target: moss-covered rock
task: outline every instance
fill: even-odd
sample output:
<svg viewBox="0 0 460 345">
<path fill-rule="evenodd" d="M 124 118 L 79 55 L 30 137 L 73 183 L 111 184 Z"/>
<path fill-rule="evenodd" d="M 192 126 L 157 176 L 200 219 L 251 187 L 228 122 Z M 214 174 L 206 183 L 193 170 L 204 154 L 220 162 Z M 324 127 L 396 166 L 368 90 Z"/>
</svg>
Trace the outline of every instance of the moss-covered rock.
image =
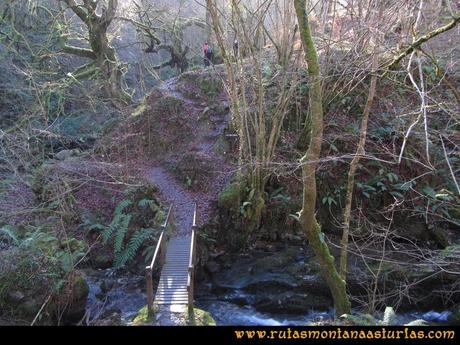
<svg viewBox="0 0 460 345">
<path fill-rule="evenodd" d="M 459 304 L 450 309 L 451 313 L 448 319 L 448 322 L 453 325 L 457 325 L 456 326 L 460 325 L 460 304 Z"/>
<path fill-rule="evenodd" d="M 5 251 L 0 251 L 0 315 L 10 318 L 15 319 L 31 320 L 38 311 L 48 295 L 53 292 L 53 287 L 61 275 L 57 265 L 53 264 L 45 254 L 38 250 L 22 250 L 18 248 L 13 248 Z M 50 318 L 46 311 L 43 313 L 44 319 Z"/>
<path fill-rule="evenodd" d="M 202 309 L 194 308 L 193 310 L 193 314 L 190 323 L 190 325 L 195 326 L 216 326 L 216 322 L 213 318 L 210 313 L 203 310 Z"/>
<path fill-rule="evenodd" d="M 154 314 L 149 315 L 147 305 L 140 309 L 138 313 L 134 318 L 132 322 L 133 325 L 136 326 L 146 325 L 151 324 L 155 321 Z"/>
<path fill-rule="evenodd" d="M 59 254 L 60 252 L 56 244 L 50 244 L 51 248 L 56 245 L 56 249 L 50 249 L 46 252 L 34 246 L 27 248 L 14 248 L 0 252 L 0 316 L 12 319 L 19 319 L 31 322 L 41 310 L 37 324 L 54 324 L 58 318 L 62 322 L 76 323 L 84 316 L 89 288 L 83 275 L 77 271 L 65 272 Z"/>
<path fill-rule="evenodd" d="M 242 191 L 243 189 L 240 183 L 235 182 L 228 185 L 218 196 L 218 207 L 228 210 L 237 210 L 239 209 Z"/>
<path fill-rule="evenodd" d="M 339 319 L 342 324 L 351 326 L 355 325 L 360 326 L 377 326 L 379 323 L 379 321 L 369 314 L 365 314 L 357 313 L 355 314 L 345 314 L 340 316 Z"/>
<path fill-rule="evenodd" d="M 85 278 L 81 272 L 75 271 L 70 274 L 67 278 L 67 289 L 69 290 L 63 292 L 63 296 L 68 295 L 69 302 L 64 317 L 67 322 L 73 324 L 77 322 L 82 318 L 85 313 L 87 298 L 89 291 L 89 287 L 87 283 Z"/>
</svg>

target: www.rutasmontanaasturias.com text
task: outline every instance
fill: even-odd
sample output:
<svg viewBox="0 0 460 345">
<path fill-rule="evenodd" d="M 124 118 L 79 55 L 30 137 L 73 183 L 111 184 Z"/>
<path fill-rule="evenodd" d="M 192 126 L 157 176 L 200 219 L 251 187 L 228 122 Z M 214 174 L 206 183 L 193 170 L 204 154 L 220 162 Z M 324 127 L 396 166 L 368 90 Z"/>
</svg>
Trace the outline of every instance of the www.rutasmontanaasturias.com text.
<svg viewBox="0 0 460 345">
<path fill-rule="evenodd" d="M 236 339 L 325 339 L 405 339 L 409 340 L 414 339 L 455 339 L 455 330 L 435 330 L 431 329 L 423 330 L 415 330 L 408 327 L 401 329 L 392 329 L 382 328 L 355 330 L 339 328 L 324 330 L 297 330 L 289 328 L 282 330 L 234 330 Z"/>
</svg>

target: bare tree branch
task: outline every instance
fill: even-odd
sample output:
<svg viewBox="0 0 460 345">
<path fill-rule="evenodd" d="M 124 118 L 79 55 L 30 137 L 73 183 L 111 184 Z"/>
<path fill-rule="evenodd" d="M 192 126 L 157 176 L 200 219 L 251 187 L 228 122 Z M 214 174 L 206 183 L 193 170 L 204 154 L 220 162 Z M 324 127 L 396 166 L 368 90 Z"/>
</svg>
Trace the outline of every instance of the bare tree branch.
<svg viewBox="0 0 460 345">
<path fill-rule="evenodd" d="M 394 59 L 389 62 L 384 63 L 382 67 L 384 68 L 391 69 L 401 61 L 405 57 L 410 54 L 415 50 L 419 48 L 422 44 L 435 37 L 442 33 L 443 33 L 455 27 L 460 21 L 460 16 L 458 17 L 454 17 L 452 21 L 447 24 L 428 33 L 422 36 L 416 40 L 408 47 L 398 54 Z"/>
</svg>

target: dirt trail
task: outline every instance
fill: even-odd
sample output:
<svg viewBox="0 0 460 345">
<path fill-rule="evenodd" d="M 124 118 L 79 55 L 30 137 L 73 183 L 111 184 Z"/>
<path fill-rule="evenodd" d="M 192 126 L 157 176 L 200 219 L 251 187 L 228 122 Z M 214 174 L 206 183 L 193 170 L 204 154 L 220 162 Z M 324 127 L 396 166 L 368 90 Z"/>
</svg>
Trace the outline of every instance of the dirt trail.
<svg viewBox="0 0 460 345">
<path fill-rule="evenodd" d="M 151 181 L 158 187 L 160 192 L 165 200 L 169 205 L 173 204 L 172 216 L 173 214 L 173 223 L 175 226 L 175 235 L 186 235 L 190 231 L 192 224 L 192 220 L 194 207 L 194 203 L 197 201 L 195 197 L 181 186 L 174 177 L 171 176 L 165 169 L 160 166 L 156 166 L 149 169 L 148 176 Z"/>
<path fill-rule="evenodd" d="M 159 157 L 151 165 L 146 172 L 147 179 L 157 186 L 164 202 L 174 205 L 172 214 L 175 227 L 174 236 L 183 236 L 190 233 L 195 202 L 197 206 L 198 225 L 205 223 L 213 215 L 213 202 L 217 199 L 217 195 L 229 181 L 233 171 L 233 166 L 229 163 L 224 155 L 216 152 L 215 147 L 217 142 L 224 134 L 228 119 L 211 113 L 208 126 L 204 127 L 199 123 L 202 114 L 207 105 L 201 101 L 185 97 L 177 88 L 177 77 L 164 82 L 160 89 L 163 94 L 174 97 L 184 102 L 185 108 L 184 112 L 194 129 L 190 134 L 190 139 L 182 148 L 183 153 L 193 152 L 208 158 L 213 163 L 209 169 L 211 174 L 205 190 L 194 191 L 188 188 L 175 177 L 166 166 L 174 165 L 178 159 L 173 157 L 181 154 L 179 151 Z"/>
</svg>

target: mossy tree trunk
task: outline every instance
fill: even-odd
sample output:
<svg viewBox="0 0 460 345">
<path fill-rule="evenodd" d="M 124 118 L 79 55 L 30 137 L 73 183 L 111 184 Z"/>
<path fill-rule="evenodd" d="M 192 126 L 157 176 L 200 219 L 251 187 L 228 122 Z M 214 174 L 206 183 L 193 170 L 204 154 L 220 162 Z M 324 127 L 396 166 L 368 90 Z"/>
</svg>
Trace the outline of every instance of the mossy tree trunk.
<svg viewBox="0 0 460 345">
<path fill-rule="evenodd" d="M 341 278 L 334 264 L 334 258 L 331 254 L 315 215 L 316 198 L 317 194 L 316 185 L 316 170 L 321 151 L 321 145 L 323 137 L 323 121 L 322 90 L 320 76 L 320 68 L 317 54 L 310 28 L 305 0 L 294 0 L 294 4 L 298 20 L 299 29 L 309 73 L 311 85 L 309 94 L 310 98 L 311 118 L 311 135 L 309 147 L 307 151 L 301 160 L 302 168 L 303 198 L 302 209 L 300 213 L 300 223 L 315 254 L 320 264 L 323 276 L 327 283 L 333 297 L 334 303 L 336 310 L 339 315 L 350 312 L 350 304 L 346 289 L 345 281 Z"/>
<path fill-rule="evenodd" d="M 105 91 L 111 97 L 122 101 L 126 103 L 130 102 L 130 96 L 123 90 L 122 83 L 122 69 L 116 55 L 115 49 L 111 46 L 107 35 L 107 31 L 115 16 L 118 3 L 118 0 L 108 0 L 106 6 L 101 6 L 99 15 L 98 8 L 99 0 L 84 0 L 83 4 L 79 4 L 74 0 L 60 0 L 65 2 L 69 7 L 82 21 L 86 25 L 88 32 L 88 41 L 90 48 L 81 48 L 67 45 L 65 42 L 63 45 L 63 51 L 67 53 L 94 60 L 87 65 L 89 70 L 93 70 L 95 64 L 102 73 L 105 83 Z M 84 69 L 80 69 L 83 73 L 78 75 L 88 76 Z"/>
</svg>

